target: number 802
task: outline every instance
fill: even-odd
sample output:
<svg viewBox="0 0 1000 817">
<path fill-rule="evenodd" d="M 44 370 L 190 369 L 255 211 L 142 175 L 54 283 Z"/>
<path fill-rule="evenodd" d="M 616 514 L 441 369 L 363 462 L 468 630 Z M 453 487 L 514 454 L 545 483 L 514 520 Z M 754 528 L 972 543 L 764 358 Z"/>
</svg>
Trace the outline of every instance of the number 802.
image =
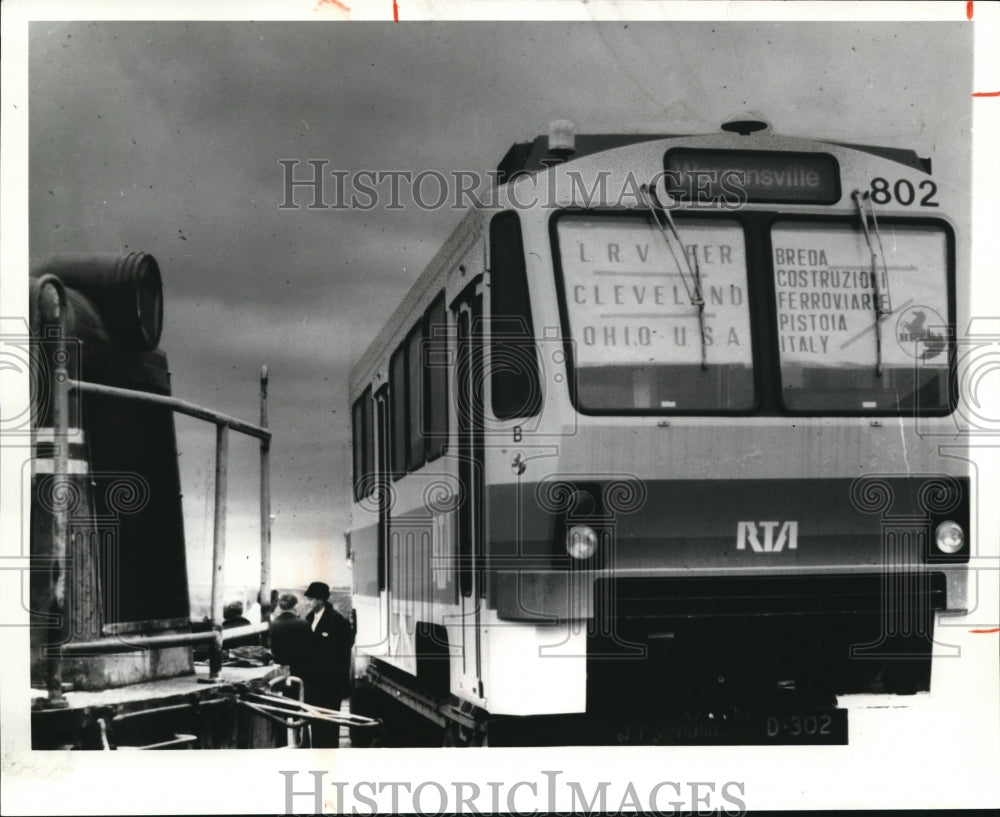
<svg viewBox="0 0 1000 817">
<path fill-rule="evenodd" d="M 937 192 L 936 182 L 929 180 L 921 181 L 916 189 L 908 179 L 899 179 L 890 186 L 890 182 L 882 177 L 874 177 L 871 182 L 871 189 L 870 193 L 872 202 L 881 205 L 888 204 L 894 200 L 900 205 L 907 207 L 915 203 L 918 189 L 923 195 L 919 202 L 919 206 L 932 207 L 938 207 L 939 203 L 935 199 Z"/>
</svg>

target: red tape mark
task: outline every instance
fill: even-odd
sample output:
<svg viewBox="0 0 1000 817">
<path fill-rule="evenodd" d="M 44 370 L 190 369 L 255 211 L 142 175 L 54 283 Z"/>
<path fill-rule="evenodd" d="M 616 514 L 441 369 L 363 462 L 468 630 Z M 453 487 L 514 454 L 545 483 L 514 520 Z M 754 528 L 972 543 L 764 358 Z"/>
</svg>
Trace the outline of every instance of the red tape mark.
<svg viewBox="0 0 1000 817">
<path fill-rule="evenodd" d="M 973 0 L 968 0 L 966 5 L 966 9 L 967 19 L 971 22 L 973 15 Z"/>
<path fill-rule="evenodd" d="M 399 22 L 399 17 L 398 0 L 393 0 L 393 18 L 394 22 Z"/>
<path fill-rule="evenodd" d="M 971 95 L 974 97 L 1000 97 L 1000 90 L 995 92 L 975 92 Z"/>
<path fill-rule="evenodd" d="M 971 633 L 980 634 L 1000 633 L 1000 626 L 995 628 L 983 629 L 974 629 L 970 630 Z"/>
</svg>

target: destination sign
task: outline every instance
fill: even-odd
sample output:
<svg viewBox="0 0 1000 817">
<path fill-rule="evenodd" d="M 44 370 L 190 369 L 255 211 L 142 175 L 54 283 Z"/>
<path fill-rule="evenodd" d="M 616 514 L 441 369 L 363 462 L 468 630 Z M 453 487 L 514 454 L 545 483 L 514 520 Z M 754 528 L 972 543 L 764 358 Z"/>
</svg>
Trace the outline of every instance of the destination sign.
<svg viewBox="0 0 1000 817">
<path fill-rule="evenodd" d="M 800 364 L 806 366 L 875 366 L 876 357 L 876 306 L 881 307 L 882 363 L 912 368 L 917 358 L 924 367 L 947 366 L 945 317 L 948 313 L 946 236 L 939 226 L 880 224 L 882 250 L 877 249 L 875 278 L 872 273 L 871 253 L 860 228 L 852 225 L 793 222 L 778 222 L 771 231 L 779 350 L 783 364 Z"/>
<path fill-rule="evenodd" d="M 665 154 L 666 190 L 678 200 L 701 203 L 718 202 L 735 205 L 746 203 L 809 203 L 832 204 L 839 201 L 841 193 L 838 163 L 832 155 L 820 153 L 735 151 L 672 149 Z"/>
<path fill-rule="evenodd" d="M 702 347 L 699 311 L 690 294 L 695 282 L 691 271 L 697 271 L 704 301 L 705 355 L 708 364 L 750 364 L 751 348 L 746 252 L 742 227 L 737 222 L 716 220 L 677 221 L 683 248 L 671 237 L 670 245 L 656 224 L 635 217 L 566 215 L 558 220 L 558 240 L 566 311 L 578 366 L 626 365 L 647 367 L 659 364 L 702 364 Z"/>
</svg>

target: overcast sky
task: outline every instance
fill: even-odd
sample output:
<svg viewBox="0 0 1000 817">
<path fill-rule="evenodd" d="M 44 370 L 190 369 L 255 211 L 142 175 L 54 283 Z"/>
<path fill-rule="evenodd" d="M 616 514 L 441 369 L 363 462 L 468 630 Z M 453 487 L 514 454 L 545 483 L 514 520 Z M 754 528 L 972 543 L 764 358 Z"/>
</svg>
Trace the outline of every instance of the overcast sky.
<svg viewBox="0 0 1000 817">
<path fill-rule="evenodd" d="M 746 109 L 763 114 L 777 133 L 911 147 L 932 157 L 943 179 L 965 179 L 971 111 L 971 25 L 955 24 L 525 23 L 38 23 L 32 24 L 30 47 L 30 254 L 34 263 L 56 252 L 148 251 L 161 263 L 166 301 L 162 346 L 170 357 L 175 395 L 255 421 L 258 366 L 270 366 L 275 572 L 277 584 L 302 584 L 314 578 L 348 584 L 342 533 L 350 526 L 347 371 L 460 218 L 456 211 L 413 207 L 333 210 L 282 209 L 284 160 L 325 161 L 328 170 L 491 171 L 512 143 L 545 132 L 551 119 L 570 119 L 580 133 L 629 129 L 705 134 Z M 211 561 L 212 429 L 183 421 L 180 432 L 189 550 L 196 580 Z M 229 578 L 256 583 L 256 456 L 253 442 L 234 442 Z M 312 195 L 300 189 L 296 199 L 308 205 Z"/>
</svg>

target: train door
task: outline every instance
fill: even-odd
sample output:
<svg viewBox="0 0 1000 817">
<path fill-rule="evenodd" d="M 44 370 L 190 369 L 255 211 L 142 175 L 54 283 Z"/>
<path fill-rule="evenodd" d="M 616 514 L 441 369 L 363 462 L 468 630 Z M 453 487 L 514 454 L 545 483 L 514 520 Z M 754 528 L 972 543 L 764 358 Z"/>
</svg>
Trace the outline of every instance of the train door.
<svg viewBox="0 0 1000 817">
<path fill-rule="evenodd" d="M 389 421 L 389 387 L 387 383 L 375 395 L 376 416 L 375 425 L 376 449 L 376 458 L 375 463 L 378 506 L 377 551 L 378 596 L 381 600 L 387 588 L 387 575 L 389 532 L 389 516 L 392 478 L 389 445 L 390 434 Z M 389 634 L 390 603 L 386 593 L 384 609 L 380 610 L 384 633 Z"/>
<path fill-rule="evenodd" d="M 458 476 L 462 487 L 458 524 L 459 599 L 462 625 L 462 673 L 465 684 L 474 684 L 476 694 L 483 697 L 482 648 L 480 638 L 482 583 L 484 486 L 483 427 L 483 392 L 482 279 L 478 278 L 469 285 L 452 305 L 454 324 L 457 328 L 457 345 L 454 403 L 458 441 Z"/>
</svg>

